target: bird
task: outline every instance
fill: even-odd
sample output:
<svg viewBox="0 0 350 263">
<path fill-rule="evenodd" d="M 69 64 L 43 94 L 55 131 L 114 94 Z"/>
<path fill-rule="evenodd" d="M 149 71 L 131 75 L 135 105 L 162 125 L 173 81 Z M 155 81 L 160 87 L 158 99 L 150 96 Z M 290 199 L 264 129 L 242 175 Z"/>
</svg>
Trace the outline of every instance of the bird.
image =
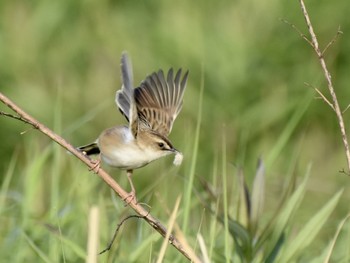
<svg viewBox="0 0 350 263">
<path fill-rule="evenodd" d="M 162 69 L 149 75 L 142 81 L 138 87 L 133 88 L 133 79 L 132 64 L 127 52 L 122 52 L 121 65 L 122 84 L 121 89 L 116 92 L 115 101 L 121 113 L 128 121 L 128 125 L 120 125 L 109 128 L 103 131 L 99 136 L 96 141 L 84 146 L 78 147 L 78 149 L 88 156 L 98 154 L 99 156 L 95 166 L 98 170 L 100 167 L 101 160 L 109 166 L 118 168 L 126 171 L 131 190 L 125 199 L 129 202 L 133 201 L 137 202 L 136 195 L 136 191 L 132 179 L 133 170 L 140 168 L 160 158 L 171 154 L 175 154 L 174 165 L 180 165 L 184 155 L 174 147 L 168 137 L 172 129 L 173 123 L 182 109 L 184 93 L 187 83 L 189 73 L 188 69 L 183 75 L 181 67 L 174 76 L 174 71 L 171 67 L 166 76 Z"/>
</svg>

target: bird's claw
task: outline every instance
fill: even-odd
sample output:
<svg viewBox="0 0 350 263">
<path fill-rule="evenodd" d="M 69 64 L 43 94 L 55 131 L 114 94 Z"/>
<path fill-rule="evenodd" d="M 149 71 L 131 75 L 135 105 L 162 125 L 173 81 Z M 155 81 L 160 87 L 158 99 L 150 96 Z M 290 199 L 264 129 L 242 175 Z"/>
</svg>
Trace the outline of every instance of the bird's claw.
<svg viewBox="0 0 350 263">
<path fill-rule="evenodd" d="M 137 204 L 136 194 L 135 191 L 132 191 L 122 200 L 126 202 L 126 205 L 128 205 L 132 202 L 135 202 Z"/>
<path fill-rule="evenodd" d="M 89 171 L 92 171 L 97 174 L 99 171 L 101 164 L 101 160 L 99 159 L 97 160 L 91 160 L 91 163 L 95 165 L 94 166 L 89 168 Z"/>
</svg>

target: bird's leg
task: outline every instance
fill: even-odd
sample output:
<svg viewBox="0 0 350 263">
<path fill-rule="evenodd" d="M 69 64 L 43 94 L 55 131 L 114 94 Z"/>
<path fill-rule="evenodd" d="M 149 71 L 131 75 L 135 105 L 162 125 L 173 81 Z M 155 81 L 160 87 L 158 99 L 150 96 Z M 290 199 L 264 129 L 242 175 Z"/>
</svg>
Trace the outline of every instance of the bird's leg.
<svg viewBox="0 0 350 263">
<path fill-rule="evenodd" d="M 130 202 L 135 201 L 137 204 L 136 193 L 135 188 L 133 184 L 132 180 L 131 176 L 132 177 L 133 170 L 127 170 L 127 177 L 131 187 L 131 191 L 125 199 L 124 197 L 124 201 L 125 201 L 129 204 Z"/>
<path fill-rule="evenodd" d="M 101 165 L 101 154 L 99 154 L 97 159 L 96 160 L 90 159 L 92 161 L 90 162 L 94 164 L 95 165 L 91 168 L 89 168 L 89 171 L 93 171 L 94 173 L 98 173 L 99 170 Z"/>
</svg>

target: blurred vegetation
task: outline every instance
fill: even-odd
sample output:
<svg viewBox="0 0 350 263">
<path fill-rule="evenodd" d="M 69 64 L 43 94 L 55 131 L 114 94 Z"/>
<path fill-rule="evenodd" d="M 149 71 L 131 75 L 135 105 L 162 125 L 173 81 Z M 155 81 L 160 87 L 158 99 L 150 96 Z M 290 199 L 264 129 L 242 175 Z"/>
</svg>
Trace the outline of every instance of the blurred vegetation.
<svg viewBox="0 0 350 263">
<path fill-rule="evenodd" d="M 211 182 L 222 193 L 222 175 L 227 174 L 227 188 L 234 184 L 238 169 L 244 170 L 248 186 L 253 183 L 258 157 L 266 162 L 266 187 L 264 213 L 259 224 L 265 224 L 276 209 L 291 177 L 296 176 L 301 182 L 309 164 L 312 164 L 303 202 L 296 212 L 293 229 L 295 233 L 340 190 L 345 189 L 337 208 L 303 256 L 309 259 L 320 253 L 333 237 L 339 223 L 349 211 L 349 177 L 337 171 L 346 167 L 345 155 L 335 115 L 304 82 L 309 83 L 328 94 L 322 71 L 310 46 L 288 25 L 279 19 L 285 19 L 294 24 L 306 35 L 307 31 L 298 1 L 183 1 L 68 1 L 40 1 L 6 0 L 0 2 L 0 90 L 25 110 L 76 146 L 95 140 L 103 129 L 125 121 L 115 106 L 114 99 L 115 92 L 120 86 L 120 54 L 127 49 L 132 59 L 136 84 L 154 70 L 181 67 L 190 71 L 183 109 L 176 121 L 170 138 L 175 146 L 184 153 L 185 159 L 180 169 L 171 166 L 171 158 L 160 160 L 135 172 L 134 181 L 140 199 L 152 206 L 152 212 L 165 223 L 170 214 L 164 212 L 173 206 L 178 195 L 185 194 L 190 171 L 194 171 L 189 227 L 186 234 L 191 244 L 195 244 L 196 234 L 202 224 L 204 237 L 212 237 L 211 241 L 220 236 L 219 225 L 213 235 L 205 226 L 214 220 L 201 204 L 198 197 L 206 194 L 201 181 Z M 78 161 L 30 127 L 12 119 L 0 118 L 0 164 L 2 191 L 0 206 L 0 254 L 9 262 L 20 262 L 33 260 L 40 255 L 39 250 L 51 261 L 80 262 L 84 258 L 86 239 L 88 209 L 96 203 L 101 209 L 101 249 L 107 244 L 117 224 L 124 215 L 130 213 L 102 182 Z M 320 43 L 325 46 L 336 33 L 339 26 L 343 34 L 327 52 L 326 59 L 332 75 L 340 104 L 344 109 L 350 102 L 350 91 L 347 87 L 350 64 L 350 26 L 348 1 L 311 0 L 306 3 Z M 106 262 L 114 260 L 144 262 L 154 258 L 161 241 L 144 222 L 136 222 L 134 229 L 131 222 L 118 238 L 116 247 Z M 349 223 L 339 243 L 335 250 L 334 260 L 344 259 L 342 246 L 346 245 L 349 252 Z M 201 79 L 204 85 L 199 138 L 195 135 L 198 113 Z M 124 187 L 128 186 L 124 173 L 117 170 L 110 170 Z M 215 170 L 215 165 L 222 158 L 226 159 L 227 171 Z M 184 259 L 170 248 L 168 262 L 176 256 L 179 263 Z M 198 138 L 198 157 L 193 160 L 193 146 Z M 148 254 L 140 248 L 147 236 Z M 228 189 L 228 202 L 237 194 Z M 350 112 L 343 113 L 347 128 Z M 222 153 L 222 144 L 225 136 L 226 152 Z M 1 104 L 0 110 L 10 111 Z"/>
</svg>

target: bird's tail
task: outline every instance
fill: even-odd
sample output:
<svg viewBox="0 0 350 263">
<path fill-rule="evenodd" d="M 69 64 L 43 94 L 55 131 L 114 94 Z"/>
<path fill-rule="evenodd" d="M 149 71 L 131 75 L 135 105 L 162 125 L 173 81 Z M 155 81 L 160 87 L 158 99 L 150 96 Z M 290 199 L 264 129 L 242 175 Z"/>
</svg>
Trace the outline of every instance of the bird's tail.
<svg viewBox="0 0 350 263">
<path fill-rule="evenodd" d="M 100 150 L 96 142 L 83 146 L 78 147 L 77 149 L 81 151 L 85 154 L 89 156 L 89 155 L 93 155 L 101 153 L 100 152 Z"/>
</svg>

